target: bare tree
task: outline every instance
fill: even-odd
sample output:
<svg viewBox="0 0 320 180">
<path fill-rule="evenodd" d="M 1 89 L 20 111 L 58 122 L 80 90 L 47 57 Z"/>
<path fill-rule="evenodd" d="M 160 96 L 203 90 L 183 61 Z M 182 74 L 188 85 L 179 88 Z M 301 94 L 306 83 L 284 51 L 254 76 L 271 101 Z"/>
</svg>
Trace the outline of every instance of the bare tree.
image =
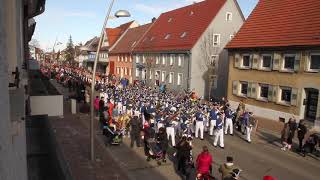
<svg viewBox="0 0 320 180">
<path fill-rule="evenodd" d="M 35 47 L 36 48 L 40 48 L 40 44 L 38 40 L 33 38 L 32 40 L 31 38 L 31 42 L 30 40 L 29 45 Z"/>
<path fill-rule="evenodd" d="M 215 44 L 214 39 L 214 33 L 210 31 L 210 32 L 205 35 L 201 40 L 200 46 L 201 54 L 201 59 L 198 63 L 199 67 L 204 73 L 203 78 L 205 81 L 207 88 L 208 92 L 208 99 L 209 97 L 210 99 L 212 90 L 213 84 L 217 79 L 218 78 L 217 71 L 219 59 L 220 49 L 220 47 Z"/>
</svg>

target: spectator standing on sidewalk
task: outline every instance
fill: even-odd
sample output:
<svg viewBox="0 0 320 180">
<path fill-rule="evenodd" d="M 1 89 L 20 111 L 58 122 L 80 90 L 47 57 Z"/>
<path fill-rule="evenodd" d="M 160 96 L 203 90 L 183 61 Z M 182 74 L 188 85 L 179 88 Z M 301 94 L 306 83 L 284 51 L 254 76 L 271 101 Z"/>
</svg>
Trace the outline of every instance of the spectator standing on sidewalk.
<svg viewBox="0 0 320 180">
<path fill-rule="evenodd" d="M 142 124 L 138 117 L 138 116 L 134 115 L 136 116 L 133 116 L 130 122 L 130 126 L 131 128 L 130 132 L 131 144 L 131 148 L 133 148 L 134 144 L 134 142 L 136 142 L 136 146 L 139 147 L 141 146 L 140 141 L 140 133 L 142 130 Z"/>
<path fill-rule="evenodd" d="M 289 151 L 291 148 L 292 144 L 292 140 L 294 136 L 295 132 L 296 128 L 297 130 L 297 125 L 295 120 L 294 118 L 290 118 L 288 122 L 284 125 L 284 129 L 282 131 L 282 137 L 283 147 L 280 149 L 284 151 L 288 149 Z"/>
<path fill-rule="evenodd" d="M 94 101 L 94 107 L 96 112 L 96 116 L 100 115 L 99 114 L 99 100 L 100 102 L 99 96 L 96 96 L 95 100 Z"/>
<path fill-rule="evenodd" d="M 224 180 L 230 177 L 232 172 L 233 172 L 234 169 L 238 169 L 238 167 L 234 165 L 233 158 L 234 157 L 227 156 L 226 160 L 227 162 L 220 166 L 219 170 L 220 174 L 221 172 L 222 180 Z"/>
<path fill-rule="evenodd" d="M 297 134 L 299 142 L 299 152 L 303 151 L 302 150 L 303 145 L 303 141 L 307 132 L 307 128 L 305 124 L 304 120 L 300 120 L 297 131 Z"/>
<path fill-rule="evenodd" d="M 212 157 L 209 152 L 207 146 L 203 146 L 203 150 L 198 156 L 196 162 L 197 173 L 197 177 L 203 177 L 207 175 L 211 175 L 212 173 Z"/>
</svg>

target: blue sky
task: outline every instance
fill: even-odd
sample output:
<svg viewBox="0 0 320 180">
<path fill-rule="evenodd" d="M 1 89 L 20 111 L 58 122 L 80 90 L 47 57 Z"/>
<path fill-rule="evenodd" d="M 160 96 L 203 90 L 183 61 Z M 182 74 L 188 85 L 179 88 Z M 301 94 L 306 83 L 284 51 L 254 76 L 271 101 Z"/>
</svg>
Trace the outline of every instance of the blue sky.
<svg viewBox="0 0 320 180">
<path fill-rule="evenodd" d="M 102 24 L 108 7 L 111 0 L 46 0 L 46 9 L 44 13 L 36 18 L 37 25 L 35 33 L 33 37 L 39 41 L 42 48 L 46 50 L 53 47 L 56 37 L 62 44 L 55 48 L 57 49 L 61 49 L 65 48 L 65 44 L 69 36 L 71 34 L 75 44 L 80 42 L 84 43 L 89 39 L 100 34 Z M 192 3 L 198 0 L 116 0 L 113 8 L 113 12 L 120 9 L 126 9 L 133 15 L 129 18 L 125 18 L 113 19 L 109 21 L 108 27 L 113 27 L 131 20 L 135 20 L 140 24 L 149 23 L 153 17 L 158 17 L 163 12 L 181 7 Z M 258 0 L 238 0 L 238 1 L 245 16 L 247 17 L 255 6 Z"/>
</svg>

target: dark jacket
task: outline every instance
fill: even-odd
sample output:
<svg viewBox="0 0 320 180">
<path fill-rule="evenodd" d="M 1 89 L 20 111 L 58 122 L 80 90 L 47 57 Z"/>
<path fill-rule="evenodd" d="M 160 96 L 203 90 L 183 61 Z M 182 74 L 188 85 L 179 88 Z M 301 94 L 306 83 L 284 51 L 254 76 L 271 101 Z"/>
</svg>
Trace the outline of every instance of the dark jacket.
<svg viewBox="0 0 320 180">
<path fill-rule="evenodd" d="M 307 134 L 307 129 L 305 125 L 300 123 L 299 124 L 297 134 L 298 138 L 300 139 L 304 139 L 306 132 Z"/>
<path fill-rule="evenodd" d="M 177 151 L 177 155 L 178 159 L 184 157 L 184 158 L 188 158 L 190 156 L 190 152 L 192 148 L 187 141 L 180 141 L 176 146 Z"/>
<path fill-rule="evenodd" d="M 142 124 L 137 116 L 135 116 L 131 119 L 130 123 L 131 131 L 132 134 L 140 133 L 140 132 L 142 129 Z"/>
<path fill-rule="evenodd" d="M 160 146 L 163 151 L 166 151 L 168 148 L 168 140 L 166 132 L 162 133 L 158 133 L 157 136 L 157 141 L 158 141 Z"/>
</svg>

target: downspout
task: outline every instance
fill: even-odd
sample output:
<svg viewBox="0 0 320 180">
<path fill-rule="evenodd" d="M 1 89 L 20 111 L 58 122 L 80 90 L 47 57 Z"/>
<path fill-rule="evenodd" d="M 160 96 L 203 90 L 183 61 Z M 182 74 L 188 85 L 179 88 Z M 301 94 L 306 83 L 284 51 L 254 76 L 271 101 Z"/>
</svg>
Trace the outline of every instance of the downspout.
<svg viewBox="0 0 320 180">
<path fill-rule="evenodd" d="M 187 90 L 190 91 L 191 89 L 190 90 L 191 80 L 191 65 L 192 55 L 191 51 L 188 51 L 187 53 L 189 58 L 188 59 L 188 73 L 187 86 Z"/>
</svg>

